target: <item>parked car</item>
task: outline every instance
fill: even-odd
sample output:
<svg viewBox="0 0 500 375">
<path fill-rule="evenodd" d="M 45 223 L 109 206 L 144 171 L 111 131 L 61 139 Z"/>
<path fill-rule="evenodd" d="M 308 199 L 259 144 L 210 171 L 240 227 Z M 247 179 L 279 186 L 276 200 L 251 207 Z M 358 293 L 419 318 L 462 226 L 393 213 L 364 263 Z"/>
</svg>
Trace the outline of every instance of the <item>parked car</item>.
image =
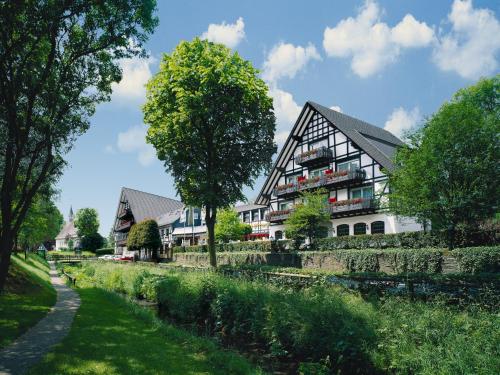
<svg viewBox="0 0 500 375">
<path fill-rule="evenodd" d="M 131 256 L 123 256 L 118 259 L 121 261 L 133 261 L 134 258 Z"/>
<path fill-rule="evenodd" d="M 103 260 L 113 260 L 115 256 L 110 254 L 105 254 L 107 255 L 103 255 L 99 257 L 98 258 L 98 259 Z"/>
</svg>

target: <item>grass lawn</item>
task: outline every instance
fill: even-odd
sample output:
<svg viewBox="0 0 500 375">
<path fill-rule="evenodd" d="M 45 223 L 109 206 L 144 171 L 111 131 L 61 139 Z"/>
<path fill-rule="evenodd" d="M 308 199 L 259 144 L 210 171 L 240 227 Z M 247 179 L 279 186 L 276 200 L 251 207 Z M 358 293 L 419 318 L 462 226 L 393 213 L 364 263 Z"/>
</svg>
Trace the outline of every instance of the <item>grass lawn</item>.
<svg viewBox="0 0 500 375">
<path fill-rule="evenodd" d="M 200 338 L 161 322 L 156 318 L 153 312 L 137 306 L 116 295 L 99 288 L 78 288 L 82 302 L 69 335 L 52 352 L 47 355 L 41 363 L 31 370 L 30 374 L 162 374 L 260 374 L 260 370 L 256 369 L 242 357 L 232 352 L 219 349 L 212 341 Z"/>
<path fill-rule="evenodd" d="M 45 316 L 56 301 L 56 293 L 50 283 L 49 272 L 49 265 L 42 259 L 35 255 L 29 255 L 25 262 L 24 255 L 12 255 L 11 263 L 4 293 L 0 294 L 0 348 L 6 346 Z"/>
<path fill-rule="evenodd" d="M 71 251 L 67 250 L 52 250 L 47 253 L 49 255 L 76 255 L 74 250 Z M 78 255 L 89 256 L 95 256 L 95 253 L 88 251 L 84 250 Z"/>
</svg>

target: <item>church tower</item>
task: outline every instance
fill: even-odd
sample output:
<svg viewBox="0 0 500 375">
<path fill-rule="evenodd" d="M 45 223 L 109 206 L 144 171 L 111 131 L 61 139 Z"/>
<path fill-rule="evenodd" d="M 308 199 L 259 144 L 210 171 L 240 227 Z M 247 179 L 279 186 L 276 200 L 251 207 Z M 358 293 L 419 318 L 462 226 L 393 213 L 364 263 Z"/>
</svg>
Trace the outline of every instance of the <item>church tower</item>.
<svg viewBox="0 0 500 375">
<path fill-rule="evenodd" d="M 72 211 L 72 206 L 70 206 L 69 217 L 69 222 L 72 222 L 74 218 L 73 209 Z"/>
</svg>

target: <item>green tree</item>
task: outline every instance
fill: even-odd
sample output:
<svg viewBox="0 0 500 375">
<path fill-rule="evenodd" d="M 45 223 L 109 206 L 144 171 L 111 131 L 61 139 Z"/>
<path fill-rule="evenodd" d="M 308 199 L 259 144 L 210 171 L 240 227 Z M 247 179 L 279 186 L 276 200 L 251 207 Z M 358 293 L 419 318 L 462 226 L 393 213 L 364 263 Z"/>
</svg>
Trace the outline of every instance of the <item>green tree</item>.
<svg viewBox="0 0 500 375">
<path fill-rule="evenodd" d="M 208 243 L 211 266 L 216 266 L 214 227 L 218 208 L 227 207 L 244 198 L 242 191 L 243 185 L 252 186 L 256 178 L 271 167 L 271 158 L 277 149 L 274 143 L 275 117 L 267 86 L 258 76 L 258 71 L 247 61 L 224 46 L 196 38 L 190 42 L 181 42 L 171 54 L 164 54 L 159 72 L 147 84 L 147 102 L 143 108 L 145 123 L 149 125 L 147 139 L 156 149 L 159 159 L 163 160 L 167 171 L 174 177 L 176 188 L 185 204 L 197 207 L 204 207 L 208 236 Z"/>
<path fill-rule="evenodd" d="M 76 138 L 88 129 L 90 116 L 94 113 L 96 104 L 110 99 L 112 84 L 121 80 L 120 59 L 136 56 L 145 56 L 143 45 L 156 26 L 157 20 L 154 15 L 156 0 L 47 1 L 17 0 L 0 2 L 0 22 L 2 33 L 0 40 L 0 153 L 1 224 L 0 229 L 0 290 L 2 290 L 8 270 L 14 241 L 36 194 L 45 182 L 55 180 L 60 174 L 64 165 L 64 156 L 71 148 Z"/>
<path fill-rule="evenodd" d="M 131 250 L 141 250 L 143 249 L 149 253 L 150 253 L 153 259 L 158 259 L 158 250 L 161 245 L 161 239 L 158 226 L 155 220 L 148 219 L 143 221 L 132 226 L 132 227 L 127 238 L 127 247 Z"/>
<path fill-rule="evenodd" d="M 83 237 L 80 242 L 80 248 L 84 250 L 88 250 L 89 251 L 94 252 L 98 249 L 102 248 L 104 243 L 104 239 L 98 232 L 94 232 Z"/>
<path fill-rule="evenodd" d="M 57 235 L 61 229 L 64 220 L 62 215 L 53 202 L 50 197 L 38 194 L 32 205 L 29 209 L 18 234 L 18 244 L 22 246 L 25 250 L 29 251 L 46 241 L 53 240 Z"/>
<path fill-rule="evenodd" d="M 303 240 L 308 239 L 310 247 L 314 247 L 316 238 L 326 237 L 328 233 L 328 229 L 331 228 L 330 215 L 327 208 L 327 195 L 325 190 L 321 189 L 313 192 L 306 192 L 302 193 L 302 203 L 297 204 L 285 223 L 285 231 L 286 237 L 294 240 L 297 247 Z"/>
<path fill-rule="evenodd" d="M 389 206 L 392 211 L 399 215 L 416 217 L 421 222 L 431 222 L 434 229 L 448 230 L 451 248 L 457 225 L 473 226 L 483 219 L 493 217 L 498 210 L 500 195 L 500 106 L 500 74 L 490 79 L 482 79 L 475 85 L 458 91 L 450 101 L 442 105 L 440 109 L 426 120 L 423 126 L 409 137 L 409 143 L 397 151 L 395 158 L 396 169 L 389 177 L 390 195 Z"/>
<path fill-rule="evenodd" d="M 93 208 L 84 208 L 78 210 L 75 217 L 74 222 L 75 228 L 77 229 L 77 233 L 80 238 L 83 238 L 87 236 L 91 236 L 98 232 L 99 226 L 99 220 L 97 210 Z"/>
<path fill-rule="evenodd" d="M 72 251 L 74 248 L 74 243 L 73 239 L 69 238 L 67 242 L 68 246 L 68 250 Z"/>
<path fill-rule="evenodd" d="M 106 247 L 113 248 L 115 247 L 115 237 L 114 228 L 111 228 L 107 240 Z"/>
<path fill-rule="evenodd" d="M 217 221 L 215 225 L 215 239 L 220 242 L 228 242 L 232 240 L 239 240 L 243 239 L 244 235 L 251 233 L 252 230 L 250 225 L 245 223 L 240 222 L 239 216 L 237 212 L 231 208 L 226 209 L 220 209 L 217 214 Z"/>
</svg>

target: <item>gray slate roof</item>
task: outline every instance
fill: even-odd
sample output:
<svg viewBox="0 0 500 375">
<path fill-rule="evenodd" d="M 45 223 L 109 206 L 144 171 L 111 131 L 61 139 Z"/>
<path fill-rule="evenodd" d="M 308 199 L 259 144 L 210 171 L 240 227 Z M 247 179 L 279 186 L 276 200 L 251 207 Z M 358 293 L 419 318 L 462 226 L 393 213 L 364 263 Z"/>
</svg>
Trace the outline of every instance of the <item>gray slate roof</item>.
<svg viewBox="0 0 500 375">
<path fill-rule="evenodd" d="M 160 215 L 156 220 L 158 224 L 159 227 L 164 226 L 172 224 L 180 218 L 183 209 L 180 209 L 173 211 Z"/>
<path fill-rule="evenodd" d="M 266 208 L 268 207 L 264 205 L 252 204 L 246 204 L 242 205 L 239 205 L 234 207 L 235 211 L 239 213 L 245 211 L 255 210 L 256 209 Z"/>
<path fill-rule="evenodd" d="M 78 237 L 76 229 L 74 225 L 74 221 L 69 221 L 64 223 L 63 227 L 60 232 L 56 237 L 56 239 L 65 239 L 68 237 L 73 239 Z"/>
<path fill-rule="evenodd" d="M 177 210 L 182 209 L 183 205 L 180 201 L 165 197 L 129 188 L 123 187 L 122 190 L 121 197 L 127 200 L 135 220 L 137 222 L 147 219 L 156 219 L 160 216 Z"/>
</svg>

